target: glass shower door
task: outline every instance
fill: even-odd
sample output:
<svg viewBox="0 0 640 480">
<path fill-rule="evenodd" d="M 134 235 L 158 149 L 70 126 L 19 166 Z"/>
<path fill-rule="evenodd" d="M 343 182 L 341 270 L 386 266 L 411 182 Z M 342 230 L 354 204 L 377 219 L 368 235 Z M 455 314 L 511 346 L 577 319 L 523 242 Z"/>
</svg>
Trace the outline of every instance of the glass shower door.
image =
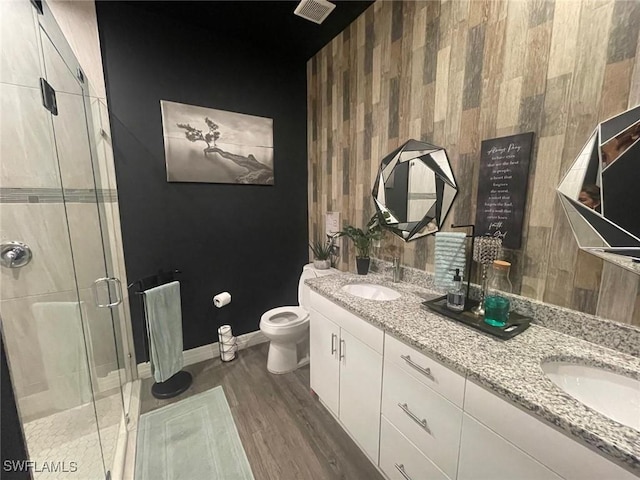
<svg viewBox="0 0 640 480">
<path fill-rule="evenodd" d="M 63 38 L 59 38 L 52 25 L 41 21 L 40 34 L 47 82 L 55 89 L 57 115 L 52 115 L 53 127 L 66 212 L 85 343 L 99 439 L 106 471 L 110 469 L 114 461 L 119 427 L 124 415 L 122 392 L 124 377 L 122 357 L 122 342 L 119 336 L 119 320 L 114 309 L 122 300 L 122 292 L 118 279 L 112 276 L 109 242 L 104 209 L 107 198 L 102 188 L 95 139 L 99 133 L 92 123 L 91 105 L 86 78 Z"/>
<path fill-rule="evenodd" d="M 2 66 L 13 65 L 11 69 L 0 68 L 0 145 L 2 157 L 0 195 L 0 233 L 2 242 L 17 240 L 29 245 L 33 254 L 30 262 L 20 267 L 10 264 L 0 269 L 0 316 L 16 398 L 30 458 L 35 462 L 34 477 L 51 478 L 51 469 L 55 470 L 57 478 L 67 473 L 71 478 L 103 479 L 112 468 L 119 430 L 124 419 L 122 388 L 124 381 L 122 344 L 117 313 L 109 307 L 119 302 L 118 282 L 112 278 L 112 267 L 104 211 L 109 195 L 102 190 L 86 79 L 45 4 L 43 14 L 38 14 L 28 0 L 0 2 Z"/>
</svg>

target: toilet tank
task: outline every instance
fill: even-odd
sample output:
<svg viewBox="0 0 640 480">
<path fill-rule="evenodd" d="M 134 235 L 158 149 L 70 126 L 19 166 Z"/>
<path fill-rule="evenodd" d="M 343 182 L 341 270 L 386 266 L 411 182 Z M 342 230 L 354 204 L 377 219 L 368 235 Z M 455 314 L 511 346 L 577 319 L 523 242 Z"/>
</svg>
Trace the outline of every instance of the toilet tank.
<svg viewBox="0 0 640 480">
<path fill-rule="evenodd" d="M 339 270 L 333 268 L 322 270 L 318 270 L 314 268 L 313 263 L 304 265 L 300 278 L 298 290 L 298 301 L 300 306 L 307 307 L 309 303 L 309 294 L 310 288 L 303 283 L 306 279 L 315 278 L 328 275 L 339 273 Z"/>
</svg>

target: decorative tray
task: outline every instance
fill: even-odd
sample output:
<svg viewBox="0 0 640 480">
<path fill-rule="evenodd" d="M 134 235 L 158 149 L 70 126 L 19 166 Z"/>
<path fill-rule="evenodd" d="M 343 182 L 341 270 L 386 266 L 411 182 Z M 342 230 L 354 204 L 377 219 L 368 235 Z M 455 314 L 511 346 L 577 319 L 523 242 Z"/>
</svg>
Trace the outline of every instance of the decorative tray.
<svg viewBox="0 0 640 480">
<path fill-rule="evenodd" d="M 446 295 L 422 302 L 424 307 L 478 330 L 504 340 L 510 339 L 526 330 L 529 326 L 532 319 L 512 311 L 509 314 L 509 319 L 507 323 L 504 327 L 495 327 L 485 323 L 483 317 L 474 315 L 470 310 L 479 304 L 477 300 L 468 299 L 466 307 L 463 312 L 456 312 L 449 310 L 446 306 Z"/>
</svg>

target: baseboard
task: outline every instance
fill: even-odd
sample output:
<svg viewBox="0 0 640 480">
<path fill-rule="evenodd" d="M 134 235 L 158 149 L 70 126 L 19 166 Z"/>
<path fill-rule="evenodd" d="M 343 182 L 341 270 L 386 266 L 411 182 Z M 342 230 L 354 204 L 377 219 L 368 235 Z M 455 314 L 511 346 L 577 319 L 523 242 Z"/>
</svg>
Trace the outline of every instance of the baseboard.
<svg viewBox="0 0 640 480">
<path fill-rule="evenodd" d="M 220 356 L 218 342 L 213 343 L 183 351 L 184 366 L 192 365 L 203 361 L 212 359 Z M 237 336 L 238 350 L 241 350 L 269 341 L 260 330 Z M 139 378 L 151 378 L 150 362 L 139 363 L 137 367 Z"/>
<path fill-rule="evenodd" d="M 259 330 L 236 337 L 237 339 L 239 351 L 240 350 L 254 346 L 259 344 L 264 343 L 269 341 L 267 337 Z M 218 347 L 217 341 L 214 345 L 217 351 Z"/>
</svg>

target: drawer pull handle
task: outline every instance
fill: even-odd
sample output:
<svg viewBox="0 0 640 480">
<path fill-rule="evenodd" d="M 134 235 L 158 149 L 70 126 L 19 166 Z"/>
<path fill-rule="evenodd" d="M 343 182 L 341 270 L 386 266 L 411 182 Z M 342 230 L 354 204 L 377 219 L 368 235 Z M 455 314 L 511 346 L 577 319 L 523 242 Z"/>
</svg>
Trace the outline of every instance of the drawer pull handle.
<svg viewBox="0 0 640 480">
<path fill-rule="evenodd" d="M 345 359 L 345 351 L 344 353 L 345 345 L 345 340 L 341 339 L 340 341 L 339 356 L 339 360 L 342 360 L 344 357 Z"/>
<path fill-rule="evenodd" d="M 336 352 L 335 339 L 336 341 L 337 335 L 332 333 L 331 336 L 331 355 L 334 355 Z"/>
<path fill-rule="evenodd" d="M 409 410 L 407 403 L 398 403 L 398 406 L 414 421 L 424 429 L 427 433 L 431 434 L 431 432 L 428 426 L 427 421 L 426 419 L 419 419 L 414 413 Z"/>
<path fill-rule="evenodd" d="M 397 464 L 396 462 L 395 467 L 401 474 L 406 480 L 412 480 L 410 476 L 405 472 L 405 468 L 403 464 Z"/>
<path fill-rule="evenodd" d="M 429 367 L 426 368 L 419 365 L 412 360 L 411 359 L 409 355 L 401 355 L 400 357 L 412 367 L 431 379 L 433 379 L 433 376 Z"/>
</svg>

